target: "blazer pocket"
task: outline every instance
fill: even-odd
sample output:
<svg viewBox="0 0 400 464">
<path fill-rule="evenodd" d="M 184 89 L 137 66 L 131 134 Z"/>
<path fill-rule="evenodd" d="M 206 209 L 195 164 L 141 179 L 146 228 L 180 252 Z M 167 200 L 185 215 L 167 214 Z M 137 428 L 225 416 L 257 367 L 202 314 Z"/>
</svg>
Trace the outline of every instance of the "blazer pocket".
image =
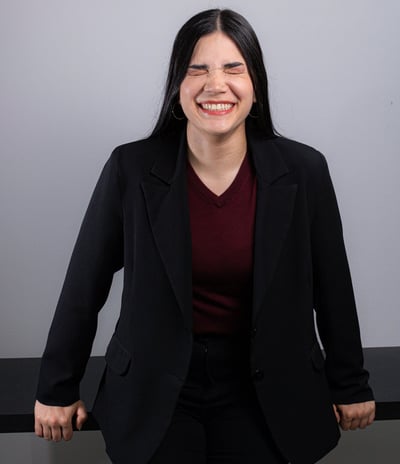
<svg viewBox="0 0 400 464">
<path fill-rule="evenodd" d="M 131 360 L 131 355 L 123 346 L 115 334 L 114 334 L 111 339 L 106 351 L 105 358 L 108 367 L 115 373 L 119 375 L 124 375 L 127 371 L 129 367 Z"/>
<path fill-rule="evenodd" d="M 311 350 L 311 360 L 314 367 L 317 371 L 320 371 L 324 369 L 325 362 L 325 358 L 317 341 L 313 346 Z"/>
</svg>

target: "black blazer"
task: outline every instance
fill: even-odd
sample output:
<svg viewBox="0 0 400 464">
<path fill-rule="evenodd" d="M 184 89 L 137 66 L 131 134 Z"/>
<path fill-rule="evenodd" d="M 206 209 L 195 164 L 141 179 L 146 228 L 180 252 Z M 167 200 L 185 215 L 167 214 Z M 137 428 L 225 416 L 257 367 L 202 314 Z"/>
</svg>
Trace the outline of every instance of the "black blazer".
<svg viewBox="0 0 400 464">
<path fill-rule="evenodd" d="M 89 357 L 97 323 L 97 314 L 106 300 L 114 272 L 124 266 L 124 284 L 120 317 L 106 353 L 107 366 L 100 385 L 93 412 L 100 425 L 110 457 L 116 464 L 147 463 L 167 428 L 188 369 L 192 344 L 191 244 L 186 179 L 186 138 L 182 135 L 162 138 L 151 138 L 117 147 L 106 164 L 91 199 L 74 249 L 43 357 L 37 399 L 45 404 L 68 405 L 79 399 L 79 383 Z M 282 138 L 266 139 L 248 131 L 248 144 L 257 175 L 257 199 L 255 232 L 252 319 L 250 363 L 255 387 L 262 410 L 275 441 L 284 456 L 293 464 L 308 464 L 316 461 L 336 445 L 340 435 L 331 404 L 359 402 L 373 399 L 364 368 L 357 317 L 337 205 L 326 162 L 322 155 L 310 147 Z M 318 343 L 314 323 L 314 309 L 321 339 L 326 355 L 325 360 Z"/>
</svg>

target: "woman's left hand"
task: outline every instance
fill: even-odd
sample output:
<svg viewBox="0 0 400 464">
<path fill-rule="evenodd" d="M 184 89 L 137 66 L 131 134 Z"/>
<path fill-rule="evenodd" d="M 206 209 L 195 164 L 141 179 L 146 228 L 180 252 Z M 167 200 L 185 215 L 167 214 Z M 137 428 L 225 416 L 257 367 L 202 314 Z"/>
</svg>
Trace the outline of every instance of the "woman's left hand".
<svg viewBox="0 0 400 464">
<path fill-rule="evenodd" d="M 333 406 L 336 418 L 340 426 L 344 431 L 349 430 L 355 430 L 359 428 L 364 429 L 374 421 L 375 415 L 375 401 L 369 401 L 365 402 L 348 404 L 338 404 Z"/>
</svg>

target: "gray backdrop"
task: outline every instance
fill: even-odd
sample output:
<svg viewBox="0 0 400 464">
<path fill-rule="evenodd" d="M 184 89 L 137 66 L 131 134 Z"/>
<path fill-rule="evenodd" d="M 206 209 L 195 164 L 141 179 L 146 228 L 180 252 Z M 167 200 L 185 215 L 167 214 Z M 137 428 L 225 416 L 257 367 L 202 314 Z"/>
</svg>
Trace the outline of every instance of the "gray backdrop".
<svg viewBox="0 0 400 464">
<path fill-rule="evenodd" d="M 188 17 L 202 9 L 219 6 L 231 7 L 244 14 L 254 26 L 263 48 L 270 81 L 270 97 L 275 124 L 282 134 L 314 146 L 327 155 L 340 206 L 358 307 L 364 346 L 392 346 L 400 344 L 400 320 L 397 298 L 400 282 L 398 268 L 400 260 L 399 231 L 399 164 L 400 121 L 399 98 L 400 64 L 399 42 L 400 4 L 395 0 L 301 0 L 205 1 L 195 0 L 139 2 L 132 0 L 0 0 L 0 282 L 0 357 L 40 357 L 80 223 L 101 168 L 114 146 L 146 135 L 153 126 L 159 106 L 171 45 L 177 30 Z M 108 303 L 102 312 L 93 354 L 102 354 L 117 317 L 121 287 L 121 274 L 115 279 Z M 36 449 L 37 461 L 24 458 L 23 462 L 47 462 L 32 441 L 31 447 Z M 22 462 L 10 457 L 7 462 Z"/>
</svg>

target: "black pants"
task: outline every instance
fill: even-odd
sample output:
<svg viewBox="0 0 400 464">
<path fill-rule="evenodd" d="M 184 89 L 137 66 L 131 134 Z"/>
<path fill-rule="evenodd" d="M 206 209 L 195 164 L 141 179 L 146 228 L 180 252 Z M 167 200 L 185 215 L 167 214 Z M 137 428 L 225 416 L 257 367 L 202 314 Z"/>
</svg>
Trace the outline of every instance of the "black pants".
<svg viewBox="0 0 400 464">
<path fill-rule="evenodd" d="M 197 336 L 195 339 L 188 378 L 181 392 L 171 423 L 161 444 L 149 464 L 281 464 L 286 463 L 275 446 L 260 410 L 250 378 L 248 362 L 248 341 L 235 337 L 216 336 L 204 337 Z"/>
</svg>

